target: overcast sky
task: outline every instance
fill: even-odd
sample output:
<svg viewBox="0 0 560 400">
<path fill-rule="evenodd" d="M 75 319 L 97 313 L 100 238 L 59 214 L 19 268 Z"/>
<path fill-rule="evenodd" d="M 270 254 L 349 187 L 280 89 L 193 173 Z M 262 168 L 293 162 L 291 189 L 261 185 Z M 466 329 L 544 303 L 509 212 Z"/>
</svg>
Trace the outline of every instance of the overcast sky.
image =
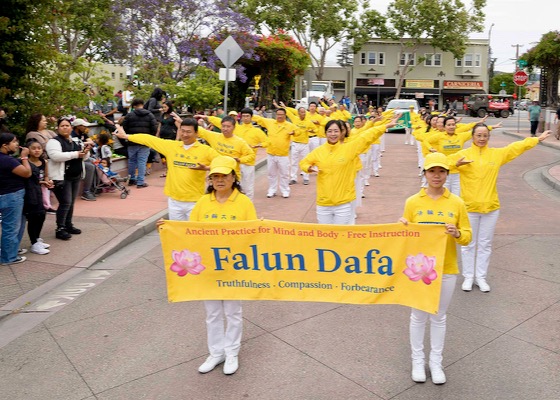
<svg viewBox="0 0 560 400">
<path fill-rule="evenodd" d="M 520 55 L 536 44 L 541 38 L 543 34 L 553 30 L 560 30 L 560 0 L 488 0 L 484 11 L 486 15 L 484 33 L 471 34 L 471 38 L 488 38 L 490 26 L 494 24 L 491 33 L 491 39 L 492 57 L 497 59 L 494 70 L 505 72 L 514 72 L 514 62 L 516 50 L 512 45 L 520 44 L 524 46 L 519 49 Z M 390 0 L 370 0 L 371 7 L 381 12 L 385 13 Z M 336 52 L 334 49 L 329 55 L 330 64 L 336 63 Z M 468 4 L 469 0 L 463 0 Z"/>
</svg>

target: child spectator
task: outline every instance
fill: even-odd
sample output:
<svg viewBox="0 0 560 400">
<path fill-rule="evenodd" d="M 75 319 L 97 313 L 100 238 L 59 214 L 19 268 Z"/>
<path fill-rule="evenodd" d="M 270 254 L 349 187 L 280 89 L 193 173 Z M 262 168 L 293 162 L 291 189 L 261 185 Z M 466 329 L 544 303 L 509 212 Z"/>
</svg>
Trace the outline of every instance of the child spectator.
<svg viewBox="0 0 560 400">
<path fill-rule="evenodd" d="M 25 144 L 29 151 L 29 162 L 32 172 L 31 176 L 26 180 L 23 212 L 27 219 L 27 229 L 31 244 L 31 253 L 43 255 L 48 254 L 50 245 L 44 242 L 40 237 L 41 232 L 45 220 L 46 212 L 43 202 L 42 187 L 53 188 L 53 181 L 48 178 L 48 166 L 47 161 L 43 155 L 43 148 L 40 142 L 35 139 L 31 139 Z"/>
</svg>

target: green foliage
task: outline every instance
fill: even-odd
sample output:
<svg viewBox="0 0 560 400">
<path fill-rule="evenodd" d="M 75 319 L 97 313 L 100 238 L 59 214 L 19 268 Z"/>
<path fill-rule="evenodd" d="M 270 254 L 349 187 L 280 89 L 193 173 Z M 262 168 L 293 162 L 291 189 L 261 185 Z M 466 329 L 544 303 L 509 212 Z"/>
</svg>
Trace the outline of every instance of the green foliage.
<svg viewBox="0 0 560 400">
<path fill-rule="evenodd" d="M 387 18 L 392 27 L 388 32 L 387 37 L 400 41 L 401 47 L 401 52 L 415 53 L 421 44 L 429 44 L 435 49 L 451 53 L 457 58 L 461 58 L 465 51 L 470 32 L 478 32 L 482 30 L 485 16 L 483 10 L 486 4 L 486 0 L 471 0 L 468 8 L 462 0 L 395 0 L 388 6 Z M 405 77 L 410 68 L 409 64 L 401 67 L 400 80 L 397 91 L 397 97 Z"/>
<path fill-rule="evenodd" d="M 261 30 L 265 28 L 273 32 L 284 30 L 292 33 L 296 39 L 309 53 L 313 61 L 317 78 L 322 79 L 327 52 L 336 44 L 345 39 L 361 43 L 383 24 L 383 20 L 378 12 L 369 9 L 369 2 L 365 1 L 354 2 L 343 0 L 332 0 L 328 2 L 313 0 L 303 2 L 294 0 L 283 0 L 272 2 L 265 0 L 237 0 L 238 7 L 255 22 Z M 363 15 L 357 14 L 360 9 Z M 311 50 L 316 48 L 317 54 Z"/>
<path fill-rule="evenodd" d="M 526 61 L 530 70 L 533 70 L 535 67 L 546 68 L 548 77 L 546 93 L 547 106 L 552 106 L 556 107 L 560 103 L 557 91 L 557 83 L 560 77 L 560 31 L 552 31 L 543 35 L 538 44 L 520 57 L 522 59 Z"/>
<path fill-rule="evenodd" d="M 513 82 L 513 73 L 502 73 L 494 76 L 490 81 L 490 93 L 497 94 L 503 89 L 506 90 L 507 94 L 511 95 L 518 92 L 518 88 Z M 523 98 L 526 92 L 526 88 L 522 86 L 521 91 L 521 98 Z M 505 87 L 500 86 L 504 82 Z"/>
</svg>

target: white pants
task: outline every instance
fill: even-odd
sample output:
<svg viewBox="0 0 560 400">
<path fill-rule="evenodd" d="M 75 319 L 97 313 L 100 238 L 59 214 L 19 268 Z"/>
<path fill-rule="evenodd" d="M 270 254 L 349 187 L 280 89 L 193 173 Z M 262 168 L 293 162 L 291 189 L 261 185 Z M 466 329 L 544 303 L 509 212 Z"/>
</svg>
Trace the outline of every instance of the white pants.
<svg viewBox="0 0 560 400">
<path fill-rule="evenodd" d="M 380 144 L 372 144 L 370 150 L 373 169 L 373 173 L 375 174 L 379 173 L 380 161 L 380 152 L 381 154 L 380 148 Z"/>
<path fill-rule="evenodd" d="M 384 152 L 385 150 L 385 135 L 382 135 L 381 138 L 381 143 L 380 148 L 381 152 Z"/>
<path fill-rule="evenodd" d="M 412 142 L 412 134 L 411 136 L 412 129 L 410 128 L 405 128 L 405 144 L 413 143 Z"/>
<path fill-rule="evenodd" d="M 459 173 L 449 173 L 447 177 L 444 187 L 448 188 L 450 192 L 458 196 L 460 196 L 460 178 Z"/>
<path fill-rule="evenodd" d="M 318 223 L 323 224 L 354 225 L 354 209 L 351 202 L 346 203 L 334 206 L 321 206 L 317 205 L 316 211 Z"/>
<path fill-rule="evenodd" d="M 204 301 L 206 312 L 206 319 L 208 347 L 210 355 L 214 357 L 227 356 L 237 356 L 239 352 L 242 335 L 242 324 L 243 326 L 241 301 L 233 300 L 213 300 L 211 301 Z"/>
<path fill-rule="evenodd" d="M 309 152 L 313 151 L 316 148 L 320 146 L 320 138 L 316 136 L 315 137 L 311 137 L 310 136 L 308 146 L 309 144 Z"/>
<path fill-rule="evenodd" d="M 469 245 L 463 246 L 461 250 L 462 256 L 462 275 L 466 278 L 479 278 L 486 279 L 492 248 L 492 242 L 496 224 L 499 216 L 499 209 L 488 213 L 473 213 L 469 212 L 468 215 L 472 230 L 472 240 Z"/>
<path fill-rule="evenodd" d="M 240 164 L 241 178 L 241 186 L 244 193 L 253 201 L 254 195 L 255 173 L 255 166 L 253 165 Z"/>
<path fill-rule="evenodd" d="M 419 168 L 423 168 L 424 162 L 424 156 L 422 150 L 422 142 L 418 141 L 417 142 L 417 148 L 418 162 L 418 166 Z"/>
<path fill-rule="evenodd" d="M 267 157 L 267 167 L 269 186 L 268 191 L 268 195 L 275 195 L 279 187 L 282 196 L 289 196 L 290 192 L 289 183 L 289 174 L 290 162 L 288 156 L 275 156 L 269 154 Z"/>
<path fill-rule="evenodd" d="M 190 215 L 193 208 L 196 202 L 187 202 L 179 201 L 168 197 L 168 211 L 169 217 L 168 215 L 169 220 L 189 221 Z"/>
<path fill-rule="evenodd" d="M 431 346 L 429 361 L 430 364 L 441 365 L 446 331 L 446 312 L 451 301 L 457 279 L 457 275 L 444 274 L 442 278 L 442 283 L 438 313 L 434 315 L 426 312 L 415 309 L 411 309 L 410 324 L 410 334 L 411 354 L 413 362 L 418 363 L 423 363 L 425 358 L 424 351 L 424 340 L 425 330 L 428 319 L 430 320 L 430 348 Z"/>
<path fill-rule="evenodd" d="M 303 143 L 293 142 L 291 150 L 291 180 L 297 181 L 298 176 L 298 172 L 301 171 L 299 166 L 299 162 L 309 153 L 309 146 L 307 143 Z M 305 172 L 303 172 L 303 179 L 308 181 L 309 175 Z"/>
</svg>

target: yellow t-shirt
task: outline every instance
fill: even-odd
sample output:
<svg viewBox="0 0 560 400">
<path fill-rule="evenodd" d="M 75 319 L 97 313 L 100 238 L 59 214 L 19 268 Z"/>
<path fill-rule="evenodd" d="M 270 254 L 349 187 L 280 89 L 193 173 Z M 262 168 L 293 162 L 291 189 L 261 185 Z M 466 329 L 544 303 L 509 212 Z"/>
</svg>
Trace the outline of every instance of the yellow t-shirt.
<svg viewBox="0 0 560 400">
<path fill-rule="evenodd" d="M 190 221 L 209 222 L 222 222 L 241 221 L 256 220 L 257 218 L 255 207 L 249 198 L 235 189 L 226 202 L 221 203 L 216 200 L 215 193 L 205 194 L 195 205 L 190 215 Z"/>
<path fill-rule="evenodd" d="M 210 145 L 213 148 L 222 155 L 229 156 L 233 158 L 237 158 L 241 161 L 238 162 L 235 170 L 237 177 L 241 177 L 239 163 L 246 164 L 255 163 L 256 155 L 254 150 L 241 138 L 234 135 L 231 137 L 227 138 L 221 133 L 209 131 L 203 128 L 199 127 L 197 135 L 207 141 Z"/>
<path fill-rule="evenodd" d="M 286 121 L 281 123 L 278 122 L 274 119 L 266 118 L 254 115 L 252 118 L 257 124 L 266 128 L 268 133 L 268 138 L 266 142 L 262 143 L 262 146 L 266 148 L 268 154 L 275 156 L 288 156 L 290 149 L 292 132 L 293 134 L 297 127 L 291 123 Z"/>
<path fill-rule="evenodd" d="M 195 202 L 205 193 L 207 171 L 191 169 L 199 163 L 208 166 L 209 166 L 212 160 L 220 154 L 210 147 L 197 142 L 187 149 L 184 148 L 184 144 L 180 141 L 163 139 L 147 134 L 135 134 L 127 136 L 129 141 L 147 146 L 152 148 L 166 157 L 168 169 L 165 184 L 164 193 L 173 199 L 186 202 Z"/>
<path fill-rule="evenodd" d="M 454 224 L 461 234 L 458 239 L 448 234 L 444 263 L 443 274 L 458 274 L 459 272 L 457 261 L 456 243 L 464 246 L 470 243 L 472 236 L 472 232 L 466 207 L 462 199 L 451 193 L 447 188 L 442 196 L 435 200 L 428 196 L 423 187 L 420 192 L 410 197 L 406 200 L 403 217 L 412 223 L 427 224 Z M 442 229 L 446 229 L 443 225 Z"/>
</svg>

